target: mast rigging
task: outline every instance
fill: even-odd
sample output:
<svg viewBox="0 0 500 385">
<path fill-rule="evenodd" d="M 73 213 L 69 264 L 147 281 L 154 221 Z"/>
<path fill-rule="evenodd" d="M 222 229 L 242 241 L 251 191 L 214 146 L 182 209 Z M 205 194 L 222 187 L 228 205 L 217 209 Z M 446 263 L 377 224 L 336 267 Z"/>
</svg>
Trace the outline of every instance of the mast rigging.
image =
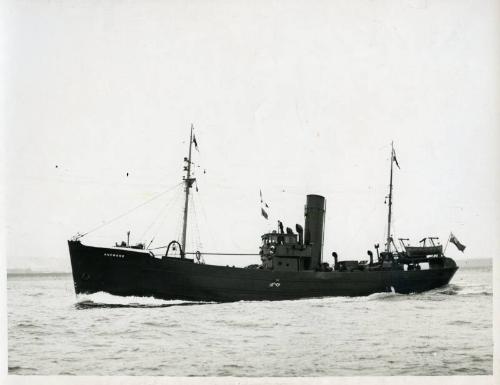
<svg viewBox="0 0 500 385">
<path fill-rule="evenodd" d="M 181 251 L 180 249 L 181 258 L 185 257 L 186 238 L 187 232 L 188 209 L 189 207 L 189 191 L 193 184 L 196 179 L 191 177 L 191 161 L 193 138 L 193 124 L 191 124 L 191 128 L 189 146 L 188 158 L 184 158 L 184 161 L 188 163 L 184 168 L 186 175 L 183 179 L 185 184 L 185 200 L 183 220 L 183 226 L 181 244 Z"/>
<path fill-rule="evenodd" d="M 391 155 L 390 178 L 390 183 L 389 187 L 390 187 L 388 199 L 388 230 L 387 235 L 386 252 L 390 252 L 392 238 L 391 235 L 391 230 L 392 208 L 392 204 L 393 174 L 393 164 L 395 159 L 394 152 L 393 142 L 391 142 Z"/>
</svg>

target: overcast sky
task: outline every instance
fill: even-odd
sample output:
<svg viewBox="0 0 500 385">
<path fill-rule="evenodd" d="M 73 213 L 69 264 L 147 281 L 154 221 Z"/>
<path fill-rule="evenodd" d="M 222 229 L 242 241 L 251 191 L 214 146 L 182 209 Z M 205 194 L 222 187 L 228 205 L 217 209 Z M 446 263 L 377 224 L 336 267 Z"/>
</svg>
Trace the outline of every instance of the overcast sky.
<svg viewBox="0 0 500 385">
<path fill-rule="evenodd" d="M 275 227 L 279 218 L 290 228 L 302 222 L 307 193 L 323 194 L 327 200 L 324 258 L 331 263 L 331 251 L 337 251 L 342 259 L 366 258 L 366 250 L 385 238 L 391 140 L 395 146 L 400 167 L 394 175 L 394 237 L 410 237 L 415 245 L 423 236 L 438 236 L 445 242 L 451 230 L 466 246 L 466 258 L 491 257 L 500 249 L 500 186 L 498 176 L 500 171 L 498 2 L 470 0 L 428 1 L 67 1 L 16 1 L 5 3 L 6 53 L 6 107 L 4 157 L 6 168 L 7 267 L 70 271 L 66 241 L 77 232 L 85 232 L 181 182 L 183 157 L 187 155 L 189 128 L 193 122 L 200 152 L 194 152 L 199 190 L 195 195 L 188 236 L 189 250 L 257 253 L 261 234 Z M 120 220 L 82 239 L 85 244 L 111 245 L 125 238 L 130 229 L 132 242 L 153 240 L 152 248 L 179 237 L 182 205 L 182 188 L 177 188 Z M 258 257 L 206 257 L 207 263 L 244 265 L 257 262 Z M 260 217 L 259 189 L 270 207 L 269 222 Z M 450 245 L 447 255 L 461 258 L 461 253 Z"/>
</svg>

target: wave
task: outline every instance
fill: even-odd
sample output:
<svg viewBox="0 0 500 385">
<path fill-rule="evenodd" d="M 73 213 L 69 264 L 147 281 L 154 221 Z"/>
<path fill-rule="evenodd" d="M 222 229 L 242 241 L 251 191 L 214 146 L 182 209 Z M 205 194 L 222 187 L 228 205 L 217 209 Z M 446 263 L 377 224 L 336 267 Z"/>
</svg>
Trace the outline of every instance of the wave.
<svg viewBox="0 0 500 385">
<path fill-rule="evenodd" d="M 479 285 L 470 285 L 459 287 L 460 292 L 458 293 L 461 295 L 469 296 L 480 295 L 478 296 L 484 295 L 489 296 L 493 295 L 492 288 L 487 285 L 481 284 L 477 284 Z"/>
<path fill-rule="evenodd" d="M 23 328 L 37 328 L 40 326 L 30 322 L 19 322 L 17 325 L 18 327 Z"/>
<path fill-rule="evenodd" d="M 163 300 L 152 297 L 118 296 L 103 292 L 97 292 L 97 293 L 81 295 L 77 295 L 77 301 L 75 305 L 76 309 L 103 308 L 159 308 L 177 306 L 186 306 L 193 305 L 210 304 L 211 302 L 190 301 L 176 300 Z"/>
<path fill-rule="evenodd" d="M 467 291 L 464 291 L 460 293 L 461 295 L 466 296 L 492 296 L 493 294 L 492 292 L 486 291 L 476 291 L 471 290 Z"/>
<path fill-rule="evenodd" d="M 405 296 L 404 294 L 397 293 L 392 291 L 390 292 L 384 292 L 374 293 L 367 296 L 366 299 L 370 301 L 377 300 L 383 300 L 399 298 Z"/>
<path fill-rule="evenodd" d="M 436 294 L 445 295 L 456 295 L 460 294 L 460 288 L 452 287 L 444 287 L 446 288 L 442 288 L 436 289 L 428 293 Z"/>
<path fill-rule="evenodd" d="M 309 298 L 281 301 L 281 304 L 294 303 L 298 301 L 303 301 L 314 307 L 321 307 L 333 305 L 336 302 L 354 302 L 396 300 L 412 297 L 433 300 L 443 300 L 447 295 L 476 296 L 492 296 L 493 292 L 483 285 L 478 285 L 462 286 L 455 284 L 448 284 L 448 285 L 428 291 L 420 293 L 401 294 L 394 291 L 374 293 L 366 296 L 352 297 L 331 297 Z M 184 306 L 208 304 L 214 304 L 218 302 L 174 300 L 163 300 L 152 297 L 122 296 L 117 296 L 104 292 L 99 292 L 93 294 L 77 295 L 77 300 L 75 307 L 79 309 L 100 308 L 121 308 L 125 307 L 134 308 L 159 308 L 177 306 Z M 272 301 L 239 301 L 236 303 L 252 303 L 257 302 L 260 304 L 272 303 Z"/>
<path fill-rule="evenodd" d="M 36 368 L 17 366 L 8 366 L 8 373 L 11 374 L 18 374 L 19 372 L 26 371 L 36 371 Z"/>
<path fill-rule="evenodd" d="M 473 285 L 463 286 L 455 284 L 448 284 L 448 285 L 425 292 L 421 293 L 424 295 L 448 295 L 471 296 L 489 296 L 493 295 L 492 291 L 483 285 Z"/>
<path fill-rule="evenodd" d="M 460 326 L 465 325 L 469 325 L 473 323 L 469 321 L 459 320 L 454 320 L 449 322 L 448 321 L 448 325 L 456 325 Z"/>
</svg>

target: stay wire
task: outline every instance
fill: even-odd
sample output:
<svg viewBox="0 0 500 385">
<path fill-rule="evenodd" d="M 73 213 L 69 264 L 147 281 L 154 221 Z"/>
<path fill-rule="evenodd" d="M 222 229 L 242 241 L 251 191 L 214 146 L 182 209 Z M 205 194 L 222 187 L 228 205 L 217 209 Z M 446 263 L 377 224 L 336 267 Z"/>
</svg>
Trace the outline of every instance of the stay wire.
<svg viewBox="0 0 500 385">
<path fill-rule="evenodd" d="M 216 244 L 215 239 L 212 232 L 212 227 L 209 220 L 208 219 L 205 209 L 204 200 L 202 194 L 197 194 L 199 204 L 197 205 L 200 207 L 203 218 L 205 221 L 205 225 L 208 231 L 208 235 L 212 244 Z"/>
<path fill-rule="evenodd" d="M 193 238 L 196 250 L 202 248 L 200 232 L 199 228 L 198 217 L 195 203 L 194 194 L 191 197 L 192 206 L 193 218 L 194 225 L 192 226 L 193 232 Z"/>
<path fill-rule="evenodd" d="M 168 217 L 165 215 L 164 215 L 158 226 L 158 227 L 153 235 L 151 240 L 150 243 L 151 244 L 158 233 L 163 226 L 163 225 Z M 181 195 L 182 190 L 178 190 L 180 191 L 176 194 L 175 199 L 173 202 L 173 207 L 178 207 L 178 203 L 182 194 Z"/>
<path fill-rule="evenodd" d="M 81 238 L 108 225 L 122 218 L 136 210 L 157 199 L 167 193 L 173 190 L 183 183 L 182 181 L 174 186 L 168 189 L 163 191 L 144 202 L 115 217 L 110 220 L 106 221 L 100 225 L 82 234 L 77 234 L 77 238 Z"/>
<path fill-rule="evenodd" d="M 175 211 L 175 207 L 179 207 L 182 205 L 178 202 L 181 200 L 182 200 L 182 188 L 177 195 L 176 194 L 175 200 L 172 205 L 174 208 Z M 155 237 L 163 226 L 168 217 L 167 215 L 164 215 L 162 220 L 160 222 L 158 228 L 157 228 L 153 238 Z"/>
<path fill-rule="evenodd" d="M 158 221 L 164 214 L 167 210 L 167 208 L 171 206 L 173 202 L 177 201 L 180 191 L 179 189 L 176 194 L 168 201 L 163 205 L 154 219 L 150 224 L 144 231 L 141 236 L 140 239 L 144 239 L 145 238 L 147 233 L 158 223 Z M 154 236 L 156 235 L 155 233 Z"/>
</svg>

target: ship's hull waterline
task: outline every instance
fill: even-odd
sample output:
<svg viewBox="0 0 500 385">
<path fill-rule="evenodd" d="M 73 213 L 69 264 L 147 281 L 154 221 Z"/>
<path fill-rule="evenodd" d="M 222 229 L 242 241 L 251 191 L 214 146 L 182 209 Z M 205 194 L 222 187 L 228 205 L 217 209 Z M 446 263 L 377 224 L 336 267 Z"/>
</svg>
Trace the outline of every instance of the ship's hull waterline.
<svg viewBox="0 0 500 385">
<path fill-rule="evenodd" d="M 452 259 L 441 258 L 438 265 L 431 264 L 431 269 L 406 271 L 393 269 L 365 271 L 333 271 L 329 272 L 309 271 L 292 272 L 230 267 L 195 263 L 191 260 L 169 257 L 160 259 L 142 250 L 94 247 L 85 245 L 77 241 L 69 241 L 69 247 L 76 294 L 88 294 L 103 291 L 114 295 L 150 297 L 168 300 L 212 301 L 219 302 L 267 300 L 287 300 L 305 298 L 337 296 L 364 296 L 379 292 L 392 291 L 403 294 L 426 291 L 448 284 L 458 268 Z"/>
</svg>

